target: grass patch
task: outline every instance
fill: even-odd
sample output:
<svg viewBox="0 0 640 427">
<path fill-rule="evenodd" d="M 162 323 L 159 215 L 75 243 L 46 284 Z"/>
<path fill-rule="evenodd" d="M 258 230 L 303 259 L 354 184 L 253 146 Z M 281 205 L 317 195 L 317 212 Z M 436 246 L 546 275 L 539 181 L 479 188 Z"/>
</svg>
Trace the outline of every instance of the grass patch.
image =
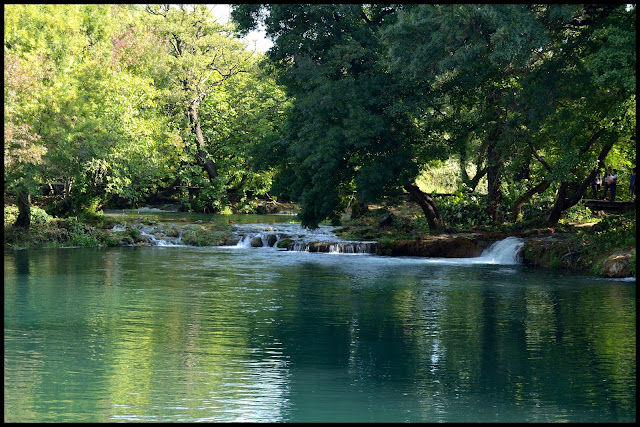
<svg viewBox="0 0 640 427">
<path fill-rule="evenodd" d="M 188 225 L 183 228 L 181 240 L 183 244 L 197 246 L 219 246 L 224 245 L 226 241 L 229 237 L 233 229 L 233 227 L 229 225 L 210 225 L 206 226 L 200 225 Z"/>
</svg>

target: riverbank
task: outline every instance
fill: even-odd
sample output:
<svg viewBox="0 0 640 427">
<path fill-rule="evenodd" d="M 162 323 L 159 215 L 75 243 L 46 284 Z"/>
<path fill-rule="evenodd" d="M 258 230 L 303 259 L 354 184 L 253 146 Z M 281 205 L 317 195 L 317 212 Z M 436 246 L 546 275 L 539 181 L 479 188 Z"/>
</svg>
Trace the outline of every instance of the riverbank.
<svg viewBox="0 0 640 427">
<path fill-rule="evenodd" d="M 451 233 L 432 235 L 420 223 L 397 211 L 393 213 L 380 210 L 353 221 L 343 220 L 343 225 L 332 230 L 343 240 L 377 242 L 368 246 L 368 251 L 387 256 L 455 257 L 477 257 L 493 243 L 511 236 L 526 239 L 521 256 L 523 263 L 543 268 L 566 270 L 607 277 L 635 277 L 635 212 L 608 216 L 596 223 L 561 224 L 555 228 L 506 225 L 501 228 L 478 227 Z M 217 221 L 192 223 L 163 223 L 154 215 L 133 215 L 124 222 L 105 215 L 98 215 L 82 218 L 54 218 L 35 206 L 32 211 L 32 224 L 29 234 L 11 225 L 15 209 L 5 207 L 5 249 L 18 249 L 40 247 L 92 247 L 141 246 L 158 244 L 158 239 L 179 241 L 182 245 L 205 246 L 235 245 L 239 240 L 232 220 L 220 214 Z M 280 248 L 295 247 L 295 241 L 290 240 Z M 322 251 L 323 244 L 319 244 L 315 249 Z"/>
<path fill-rule="evenodd" d="M 636 222 L 635 211 L 629 211 L 619 215 L 606 215 L 596 220 L 570 222 L 565 221 L 554 227 L 545 227 L 538 224 L 504 224 L 499 227 L 475 227 L 465 230 L 437 235 L 426 234 L 425 230 L 413 227 L 405 214 L 401 211 L 394 215 L 371 216 L 351 222 L 335 231 L 344 238 L 374 240 L 380 242 L 379 251 L 383 255 L 401 256 L 476 257 L 493 242 L 510 237 L 517 237 L 526 240 L 521 253 L 522 263 L 542 268 L 565 270 L 607 277 L 636 277 Z"/>
</svg>

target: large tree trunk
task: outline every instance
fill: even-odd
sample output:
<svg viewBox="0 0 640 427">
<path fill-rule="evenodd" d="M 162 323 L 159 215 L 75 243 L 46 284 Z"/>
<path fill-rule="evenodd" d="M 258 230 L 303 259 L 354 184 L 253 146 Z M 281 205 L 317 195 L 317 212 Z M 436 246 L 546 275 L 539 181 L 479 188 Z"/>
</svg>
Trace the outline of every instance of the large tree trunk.
<svg viewBox="0 0 640 427">
<path fill-rule="evenodd" d="M 204 139 L 198 117 L 199 101 L 192 101 L 189 109 L 188 116 L 195 139 L 198 155 L 198 161 L 207 173 L 208 176 L 211 182 L 218 176 L 218 172 L 214 163 L 208 156 L 207 152 L 205 150 L 205 144 Z"/>
<path fill-rule="evenodd" d="M 25 231 L 29 232 L 30 228 L 30 208 L 31 204 L 30 199 L 30 194 L 25 191 L 20 191 L 17 197 L 17 202 L 19 213 L 14 226 L 23 228 Z"/>
<path fill-rule="evenodd" d="M 512 208 L 513 218 L 514 222 L 518 221 L 521 211 L 522 207 L 536 194 L 541 193 L 547 189 L 550 185 L 552 181 L 544 180 L 539 184 L 525 193 L 516 200 Z"/>
<path fill-rule="evenodd" d="M 561 213 L 566 209 L 565 205 L 566 197 L 568 189 L 568 182 L 564 181 L 561 184 L 556 197 L 556 201 L 547 216 L 547 221 L 552 225 L 557 224 L 561 216 Z"/>
<path fill-rule="evenodd" d="M 558 192 L 556 202 L 549 212 L 547 219 L 550 224 L 553 225 L 557 224 L 563 211 L 572 207 L 578 203 L 581 200 L 597 172 L 595 168 L 582 182 L 572 196 L 568 198 L 568 193 L 569 183 L 565 181 L 562 182 Z"/>
<path fill-rule="evenodd" d="M 404 186 L 404 188 L 409 194 L 412 200 L 416 202 L 422 209 L 428 222 L 430 229 L 436 231 L 442 231 L 444 228 L 444 223 L 438 206 L 434 199 L 424 192 L 414 183 L 411 183 Z"/>
<path fill-rule="evenodd" d="M 598 170 L 593 169 L 591 173 L 585 178 L 571 197 L 567 197 L 569 185 L 569 183 L 565 181 L 562 182 L 554 205 L 548 213 L 547 220 L 551 225 L 557 224 L 563 211 L 577 204 L 581 199 L 593 180 Z M 608 153 L 614 145 L 614 141 L 610 141 L 602 148 L 598 158 L 598 164 L 603 164 Z M 595 134 L 594 138 L 597 139 L 600 133 L 600 131 Z M 591 143 L 586 147 L 591 147 Z M 575 173 L 575 169 L 570 172 Z"/>
<path fill-rule="evenodd" d="M 502 183 L 500 177 L 502 170 L 503 162 L 496 148 L 496 141 L 495 139 L 489 142 L 489 146 L 487 151 L 488 157 L 487 177 L 488 185 L 488 196 L 489 200 L 488 215 L 494 225 L 501 221 L 499 210 L 502 200 Z"/>
</svg>

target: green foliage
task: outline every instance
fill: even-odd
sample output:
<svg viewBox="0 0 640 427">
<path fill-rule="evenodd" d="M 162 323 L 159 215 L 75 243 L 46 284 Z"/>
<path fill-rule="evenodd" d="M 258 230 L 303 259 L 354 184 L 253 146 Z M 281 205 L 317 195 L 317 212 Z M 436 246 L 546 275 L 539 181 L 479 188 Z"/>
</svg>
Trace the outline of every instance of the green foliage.
<svg viewBox="0 0 640 427">
<path fill-rule="evenodd" d="M 219 246 L 224 244 L 225 240 L 229 237 L 230 229 L 221 228 L 218 226 L 213 227 L 199 226 L 190 226 L 183 229 L 182 239 L 181 240 L 183 244 L 198 246 Z"/>
<path fill-rule="evenodd" d="M 361 5 L 263 5 L 270 13 L 265 14 L 267 34 L 277 35 L 277 41 L 270 53 L 279 83 L 283 84 L 292 98 L 291 106 L 287 110 L 287 119 L 277 137 L 264 139 L 269 148 L 259 150 L 268 160 L 261 162 L 277 168 L 273 192 L 301 203 L 300 218 L 303 224 L 313 228 L 325 219 L 336 221 L 344 207 L 345 195 L 350 195 L 355 186 L 364 202 L 373 202 L 385 195 L 392 196 L 400 193 L 401 187 L 416 176 L 415 152 L 410 143 L 417 137 L 405 114 L 394 109 L 397 98 L 394 76 L 383 68 L 378 20 L 384 16 L 391 23 L 393 8 L 375 6 L 365 11 Z M 241 25 L 252 26 L 245 18 L 256 15 L 254 7 L 241 5 L 234 8 L 234 15 L 242 15 Z M 373 15 L 364 20 L 363 13 Z"/>
<path fill-rule="evenodd" d="M 221 209 L 232 204 L 235 210 L 251 211 L 256 197 L 265 197 L 270 189 L 272 180 L 271 164 L 260 170 L 252 155 L 263 141 L 270 138 L 282 120 L 282 114 L 287 102 L 281 90 L 267 73 L 262 73 L 252 65 L 251 72 L 234 76 L 227 85 L 214 88 L 201 107 L 203 132 L 212 149 L 210 153 L 214 153 L 221 181 L 224 185 L 213 183 L 217 190 L 216 198 L 221 198 L 221 205 L 216 208 Z M 235 195 L 232 199 L 226 199 L 229 188 Z"/>
<path fill-rule="evenodd" d="M 17 218 L 18 214 L 18 209 L 16 205 L 5 205 L 4 208 L 4 226 L 5 228 L 13 224 Z"/>
<path fill-rule="evenodd" d="M 230 33 L 231 29 L 206 18 L 207 10 L 203 5 L 194 9 L 175 7 L 163 8 L 151 6 L 144 13 L 140 8 L 121 5 L 9 5 L 5 12 L 5 178 L 10 193 L 26 192 L 36 194 L 41 183 L 63 183 L 64 199 L 54 207 L 58 214 L 79 215 L 98 198 L 103 202 L 114 200 L 133 206 L 143 202 L 183 175 L 198 176 L 202 170 L 197 153 L 201 150 L 220 164 L 221 177 L 217 183 L 203 182 L 205 189 L 195 207 L 214 211 L 224 209 L 228 202 L 223 196 L 228 186 L 239 186 L 243 198 L 265 194 L 270 183 L 269 173 L 252 173 L 252 164 L 246 153 L 254 143 L 267 135 L 279 116 L 278 104 L 284 101 L 268 75 L 259 75 L 254 66 L 256 60 Z M 189 129 L 187 109 L 182 102 L 195 101 L 204 105 L 205 141 L 193 149 L 193 132 Z M 221 84 L 242 70 L 233 84 Z M 206 26 L 198 30 L 200 18 L 206 21 Z M 181 42 L 178 55 L 172 43 Z M 189 81 L 186 86 L 181 83 L 186 75 Z"/>
<path fill-rule="evenodd" d="M 123 243 L 115 234 L 105 229 L 112 226 L 112 222 L 103 219 L 95 222 L 95 226 L 89 225 L 81 219 L 73 217 L 62 219 L 52 217 L 39 207 L 31 206 L 31 222 L 29 232 L 19 227 L 12 226 L 18 209 L 13 205 L 6 205 L 5 210 L 5 218 L 4 235 L 5 247 L 14 248 L 47 247 L 69 247 L 73 246 L 90 247 L 117 246 Z"/>
<path fill-rule="evenodd" d="M 48 214 L 45 210 L 39 207 L 35 206 L 31 206 L 30 212 L 30 216 L 31 224 L 35 226 L 45 224 L 53 220 L 53 217 Z M 15 223 L 18 215 L 18 209 L 16 205 L 4 205 L 4 226 L 5 228 Z"/>
<path fill-rule="evenodd" d="M 46 211 L 36 206 L 32 206 L 31 209 L 31 223 L 35 225 L 44 224 L 45 224 L 52 220 L 52 216 L 48 215 Z"/>
<path fill-rule="evenodd" d="M 626 250 L 635 248 L 636 242 L 636 216 L 635 211 L 630 211 L 622 215 L 614 215 L 608 216 L 591 227 L 584 228 L 571 237 L 570 241 L 574 252 L 581 254 L 581 258 L 577 261 L 584 269 L 589 271 L 593 274 L 599 274 L 599 268 L 606 257 L 617 251 Z M 632 266 L 635 275 L 635 262 Z"/>
<path fill-rule="evenodd" d="M 134 241 L 138 241 L 140 239 L 141 233 L 140 235 L 140 230 L 134 227 L 129 227 L 126 229 L 126 233 L 128 233 Z"/>
<path fill-rule="evenodd" d="M 460 190 L 452 197 L 446 197 L 439 200 L 439 206 L 443 217 L 446 221 L 448 226 L 462 230 L 471 228 L 477 226 L 484 226 L 488 225 L 492 222 L 487 214 L 487 198 L 482 196 L 473 197 L 468 195 L 464 195 Z"/>
<path fill-rule="evenodd" d="M 477 193 L 487 194 L 487 186 L 486 179 L 479 180 L 478 185 L 472 189 L 464 182 L 461 176 L 461 164 L 460 160 L 452 157 L 444 162 L 436 160 L 428 163 L 424 168 L 420 175 L 416 180 L 416 182 L 422 190 L 428 193 L 455 193 L 462 184 L 465 191 L 473 191 Z M 476 164 L 464 165 L 475 175 L 477 168 Z"/>
<path fill-rule="evenodd" d="M 512 182 L 527 180 L 530 189 L 550 180 L 550 192 L 562 188 L 556 201 L 573 200 L 567 207 L 562 202 L 547 220 L 557 222 L 561 212 L 580 198 L 580 184 L 586 181 L 597 160 L 618 149 L 630 156 L 631 136 L 635 130 L 635 34 L 635 12 L 622 5 L 573 6 L 549 5 L 375 5 L 237 5 L 232 13 L 243 33 L 263 22 L 276 43 L 269 54 L 279 72 L 279 79 L 294 98 L 281 136 L 265 142 L 271 149 L 270 161 L 278 159 L 274 190 L 302 203 L 302 222 L 313 227 L 323 218 L 336 218 L 345 198 L 355 187 L 368 203 L 383 195 L 392 196 L 402 182 L 416 178 L 417 172 L 433 161 L 459 157 L 465 167 L 460 180 L 475 188 L 478 182 L 465 174 L 468 159 L 474 163 L 479 177 L 486 173 L 490 202 L 485 205 L 492 223 L 509 216 L 509 208 L 526 190 L 513 188 Z M 466 216 L 458 202 L 446 207 L 456 217 Z M 531 214 L 536 208 L 522 211 Z"/>
<path fill-rule="evenodd" d="M 325 219 L 337 221 L 355 189 L 365 204 L 399 196 L 404 185 L 418 179 L 426 191 L 453 192 L 462 182 L 476 191 L 486 188 L 493 203 L 458 196 L 441 200 L 443 215 L 456 229 L 509 218 L 511 205 L 537 184 L 551 182 L 549 188 L 527 200 L 521 211 L 524 223 L 559 219 L 565 205 L 554 216 L 546 214 L 559 201 L 580 199 L 581 185 L 595 167 L 610 166 L 619 169 L 618 198 L 628 199 L 628 175 L 636 160 L 635 127 L 636 14 L 634 5 L 419 4 L 415 5 L 309 4 L 234 5 L 232 13 L 238 27 L 213 22 L 205 5 L 14 5 L 4 7 L 5 191 L 8 196 L 38 195 L 42 184 L 62 183 L 64 194 L 57 203 L 41 204 L 57 215 L 76 215 L 94 221 L 103 204 L 112 202 L 134 207 L 154 198 L 169 187 L 178 186 L 184 209 L 205 212 L 254 211 L 257 197 L 287 196 L 302 204 L 301 220 L 312 228 Z M 246 33 L 262 22 L 275 43 L 267 58 L 248 51 L 231 33 Z M 447 181 L 430 173 L 443 162 L 462 165 L 459 171 L 451 170 Z M 585 209 L 576 205 L 564 214 L 569 221 L 587 218 Z"/>
<path fill-rule="evenodd" d="M 269 174 L 252 172 L 253 167 L 247 153 L 256 142 L 268 135 L 277 117 L 278 104 L 282 102 L 280 92 L 268 76 L 257 74 L 256 63 L 259 58 L 247 51 L 241 43 L 231 37 L 231 26 L 220 24 L 212 18 L 206 5 L 148 5 L 145 9 L 150 15 L 155 34 L 167 41 L 166 62 L 169 68 L 167 106 L 175 126 L 180 129 L 184 145 L 182 163 L 190 164 L 190 168 L 179 168 L 178 177 L 184 185 L 200 188 L 198 192 L 182 198 L 186 209 L 207 212 L 218 212 L 228 207 L 227 189 L 238 193 L 239 203 L 245 203 L 249 192 L 252 197 L 266 194 L 270 181 Z"/>
<path fill-rule="evenodd" d="M 565 221 L 572 222 L 586 222 L 594 219 L 593 212 L 588 208 L 581 202 L 572 207 L 568 209 L 564 212 L 564 217 Z"/>
<path fill-rule="evenodd" d="M 392 216 L 392 220 L 390 224 L 384 226 L 380 226 L 379 219 L 391 212 L 386 208 L 380 208 L 369 212 L 355 219 L 345 220 L 342 223 L 343 227 L 334 230 L 336 234 L 340 235 L 343 239 L 354 240 L 364 240 L 377 241 L 381 243 L 391 243 L 400 240 L 413 239 L 417 236 L 430 234 L 429 227 L 424 216 L 416 217 L 415 213 L 409 210 L 404 212 L 399 211 Z"/>
<path fill-rule="evenodd" d="M 523 208 L 521 213 L 522 215 L 521 221 L 526 225 L 527 224 L 542 226 L 546 224 L 545 214 L 552 206 L 554 202 L 554 194 L 548 191 L 543 194 L 536 197 L 526 205 Z"/>
<path fill-rule="evenodd" d="M 117 193 L 126 199 L 140 200 L 149 186 L 170 177 L 169 168 L 177 160 L 175 139 L 168 131 L 168 119 L 158 108 L 160 93 L 151 77 L 134 74 L 145 70 L 121 67 L 118 49 L 121 45 L 118 34 L 136 26 L 136 19 L 118 5 L 12 5 L 5 17 L 5 56 L 9 55 L 11 68 L 5 67 L 5 80 L 10 82 L 9 88 L 30 85 L 26 96 L 10 100 L 17 124 L 23 121 L 38 131 L 39 144 L 48 149 L 38 172 L 38 182 L 61 182 L 65 184 L 64 204 L 58 207 L 62 213 L 77 214 L 99 194 Z M 144 23 L 138 21 L 137 33 L 148 49 L 137 49 L 139 60 L 158 53 L 149 46 L 156 46 L 144 29 Z M 136 45 L 135 40 L 129 39 L 131 47 Z M 12 148 L 13 155 L 20 151 Z M 28 78 L 18 78 L 25 73 Z"/>
</svg>

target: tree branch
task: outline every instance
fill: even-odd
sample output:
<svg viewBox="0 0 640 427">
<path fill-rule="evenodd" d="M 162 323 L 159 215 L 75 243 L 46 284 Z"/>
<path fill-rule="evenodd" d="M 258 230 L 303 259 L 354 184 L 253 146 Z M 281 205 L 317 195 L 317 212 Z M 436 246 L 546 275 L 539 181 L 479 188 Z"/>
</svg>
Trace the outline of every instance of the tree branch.
<svg viewBox="0 0 640 427">
<path fill-rule="evenodd" d="M 533 156 L 550 172 L 552 172 L 552 169 L 550 165 L 542 158 L 539 155 L 536 151 L 531 141 L 527 137 L 527 142 L 531 150 Z"/>
</svg>

